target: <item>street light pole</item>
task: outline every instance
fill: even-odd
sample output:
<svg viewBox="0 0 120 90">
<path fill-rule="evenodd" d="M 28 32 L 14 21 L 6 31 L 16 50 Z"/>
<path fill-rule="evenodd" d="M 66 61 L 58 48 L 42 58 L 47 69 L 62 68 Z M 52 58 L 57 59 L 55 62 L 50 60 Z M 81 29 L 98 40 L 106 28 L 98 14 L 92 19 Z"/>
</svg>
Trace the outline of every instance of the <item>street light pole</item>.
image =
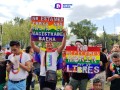
<svg viewBox="0 0 120 90">
<path fill-rule="evenodd" d="M 106 48 L 106 42 L 105 31 L 104 27 L 103 25 L 104 37 L 104 48 Z"/>
</svg>

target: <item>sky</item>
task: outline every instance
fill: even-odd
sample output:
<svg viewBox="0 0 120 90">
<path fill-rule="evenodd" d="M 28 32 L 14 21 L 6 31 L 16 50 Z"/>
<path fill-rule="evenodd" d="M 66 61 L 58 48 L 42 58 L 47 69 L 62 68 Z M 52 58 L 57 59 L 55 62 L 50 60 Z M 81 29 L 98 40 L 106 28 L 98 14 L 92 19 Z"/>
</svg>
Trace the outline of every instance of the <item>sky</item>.
<svg viewBox="0 0 120 90">
<path fill-rule="evenodd" d="M 88 19 L 89 20 L 98 27 L 97 34 L 98 35 L 102 33 L 103 33 L 103 26 L 104 26 L 106 33 L 111 34 L 119 34 L 120 32 L 120 0 L 0 0 L 0 23 L 3 24 L 4 22 L 12 20 L 16 17 L 18 17 L 26 19 L 27 17 L 36 16 L 51 16 L 60 17 L 64 17 L 65 21 L 63 22 L 65 23 L 64 25 L 66 28 L 71 21 L 75 22 L 75 23 L 80 21 L 84 19 Z M 54 8 L 56 3 L 67 4 L 71 4 L 73 5 L 69 8 L 65 8 L 57 9 Z M 68 28 L 69 30 L 70 32 L 70 29 Z"/>
</svg>

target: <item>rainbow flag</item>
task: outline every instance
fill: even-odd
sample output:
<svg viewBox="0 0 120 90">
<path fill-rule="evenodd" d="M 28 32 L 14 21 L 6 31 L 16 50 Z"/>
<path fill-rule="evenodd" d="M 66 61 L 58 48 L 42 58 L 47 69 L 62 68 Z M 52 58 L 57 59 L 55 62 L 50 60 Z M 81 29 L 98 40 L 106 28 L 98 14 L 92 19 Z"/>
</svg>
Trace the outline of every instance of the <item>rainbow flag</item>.
<svg viewBox="0 0 120 90">
<path fill-rule="evenodd" d="M 63 32 L 62 32 L 64 24 L 64 17 L 57 17 L 43 16 L 32 16 L 31 19 L 31 25 L 32 33 L 31 37 L 33 41 L 47 41 L 58 42 L 62 42 L 63 36 Z"/>
</svg>

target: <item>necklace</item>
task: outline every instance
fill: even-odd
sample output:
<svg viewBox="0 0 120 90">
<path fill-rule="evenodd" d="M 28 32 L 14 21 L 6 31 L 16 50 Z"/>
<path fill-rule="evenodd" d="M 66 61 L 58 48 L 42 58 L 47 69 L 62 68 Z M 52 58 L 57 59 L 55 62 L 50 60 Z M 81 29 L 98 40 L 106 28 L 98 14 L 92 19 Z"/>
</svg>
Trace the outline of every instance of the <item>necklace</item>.
<svg viewBox="0 0 120 90">
<path fill-rule="evenodd" d="M 17 74 L 20 70 L 20 67 L 18 67 L 18 68 L 14 70 L 13 66 L 12 65 L 12 72 L 13 74 Z M 22 51 L 20 54 L 20 60 L 19 60 L 21 64 L 22 55 Z M 14 54 L 13 56 L 15 56 Z"/>
</svg>

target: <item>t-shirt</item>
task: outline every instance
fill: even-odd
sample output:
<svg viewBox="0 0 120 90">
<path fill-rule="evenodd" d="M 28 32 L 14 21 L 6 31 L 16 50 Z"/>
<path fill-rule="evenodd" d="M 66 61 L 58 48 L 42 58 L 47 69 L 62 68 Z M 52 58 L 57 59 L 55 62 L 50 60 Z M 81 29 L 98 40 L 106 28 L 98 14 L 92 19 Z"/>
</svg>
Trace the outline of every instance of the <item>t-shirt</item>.
<svg viewBox="0 0 120 90">
<path fill-rule="evenodd" d="M 101 60 L 103 64 L 104 65 L 100 66 L 100 71 L 104 71 L 105 69 L 105 64 L 108 62 L 107 59 L 106 55 L 104 53 L 100 52 L 100 62 Z"/>
<path fill-rule="evenodd" d="M 57 60 L 58 54 L 57 50 L 53 52 L 47 52 L 46 55 L 46 62 L 47 70 L 51 70 L 56 71 L 57 69 Z M 40 75 L 42 76 L 46 76 L 45 63 L 45 51 L 41 50 L 40 52 L 41 58 L 40 56 L 41 60 L 40 71 Z"/>
<path fill-rule="evenodd" d="M 111 65 L 110 64 L 107 68 L 107 73 L 106 74 L 107 78 L 113 76 L 115 74 L 119 74 L 120 76 L 119 71 L 120 73 L 120 66 L 117 66 L 115 65 L 112 71 L 110 68 Z M 111 81 L 111 83 L 110 90 L 120 90 L 120 79 L 115 79 Z"/>
<path fill-rule="evenodd" d="M 6 61 L 0 61 L 0 84 L 1 84 L 6 82 L 5 77 L 6 79 Z"/>
<path fill-rule="evenodd" d="M 19 80 L 26 79 L 27 78 L 28 72 L 21 68 L 21 66 L 19 72 L 17 74 L 15 74 L 12 72 L 12 69 L 10 70 L 9 77 L 9 79 L 14 81 L 19 81 Z M 21 63 L 25 65 L 26 62 L 28 61 L 30 61 L 30 57 L 29 54 L 28 54 L 24 52 L 22 53 L 22 56 L 21 56 Z M 8 58 L 10 61 L 13 61 L 14 60 L 14 57 L 12 53 Z M 15 57 L 20 62 L 20 55 L 14 55 L 17 56 Z M 13 68 L 14 66 L 17 67 L 17 65 L 14 65 L 17 64 L 16 62 L 13 66 Z M 18 65 L 18 66 L 20 66 Z"/>
</svg>

